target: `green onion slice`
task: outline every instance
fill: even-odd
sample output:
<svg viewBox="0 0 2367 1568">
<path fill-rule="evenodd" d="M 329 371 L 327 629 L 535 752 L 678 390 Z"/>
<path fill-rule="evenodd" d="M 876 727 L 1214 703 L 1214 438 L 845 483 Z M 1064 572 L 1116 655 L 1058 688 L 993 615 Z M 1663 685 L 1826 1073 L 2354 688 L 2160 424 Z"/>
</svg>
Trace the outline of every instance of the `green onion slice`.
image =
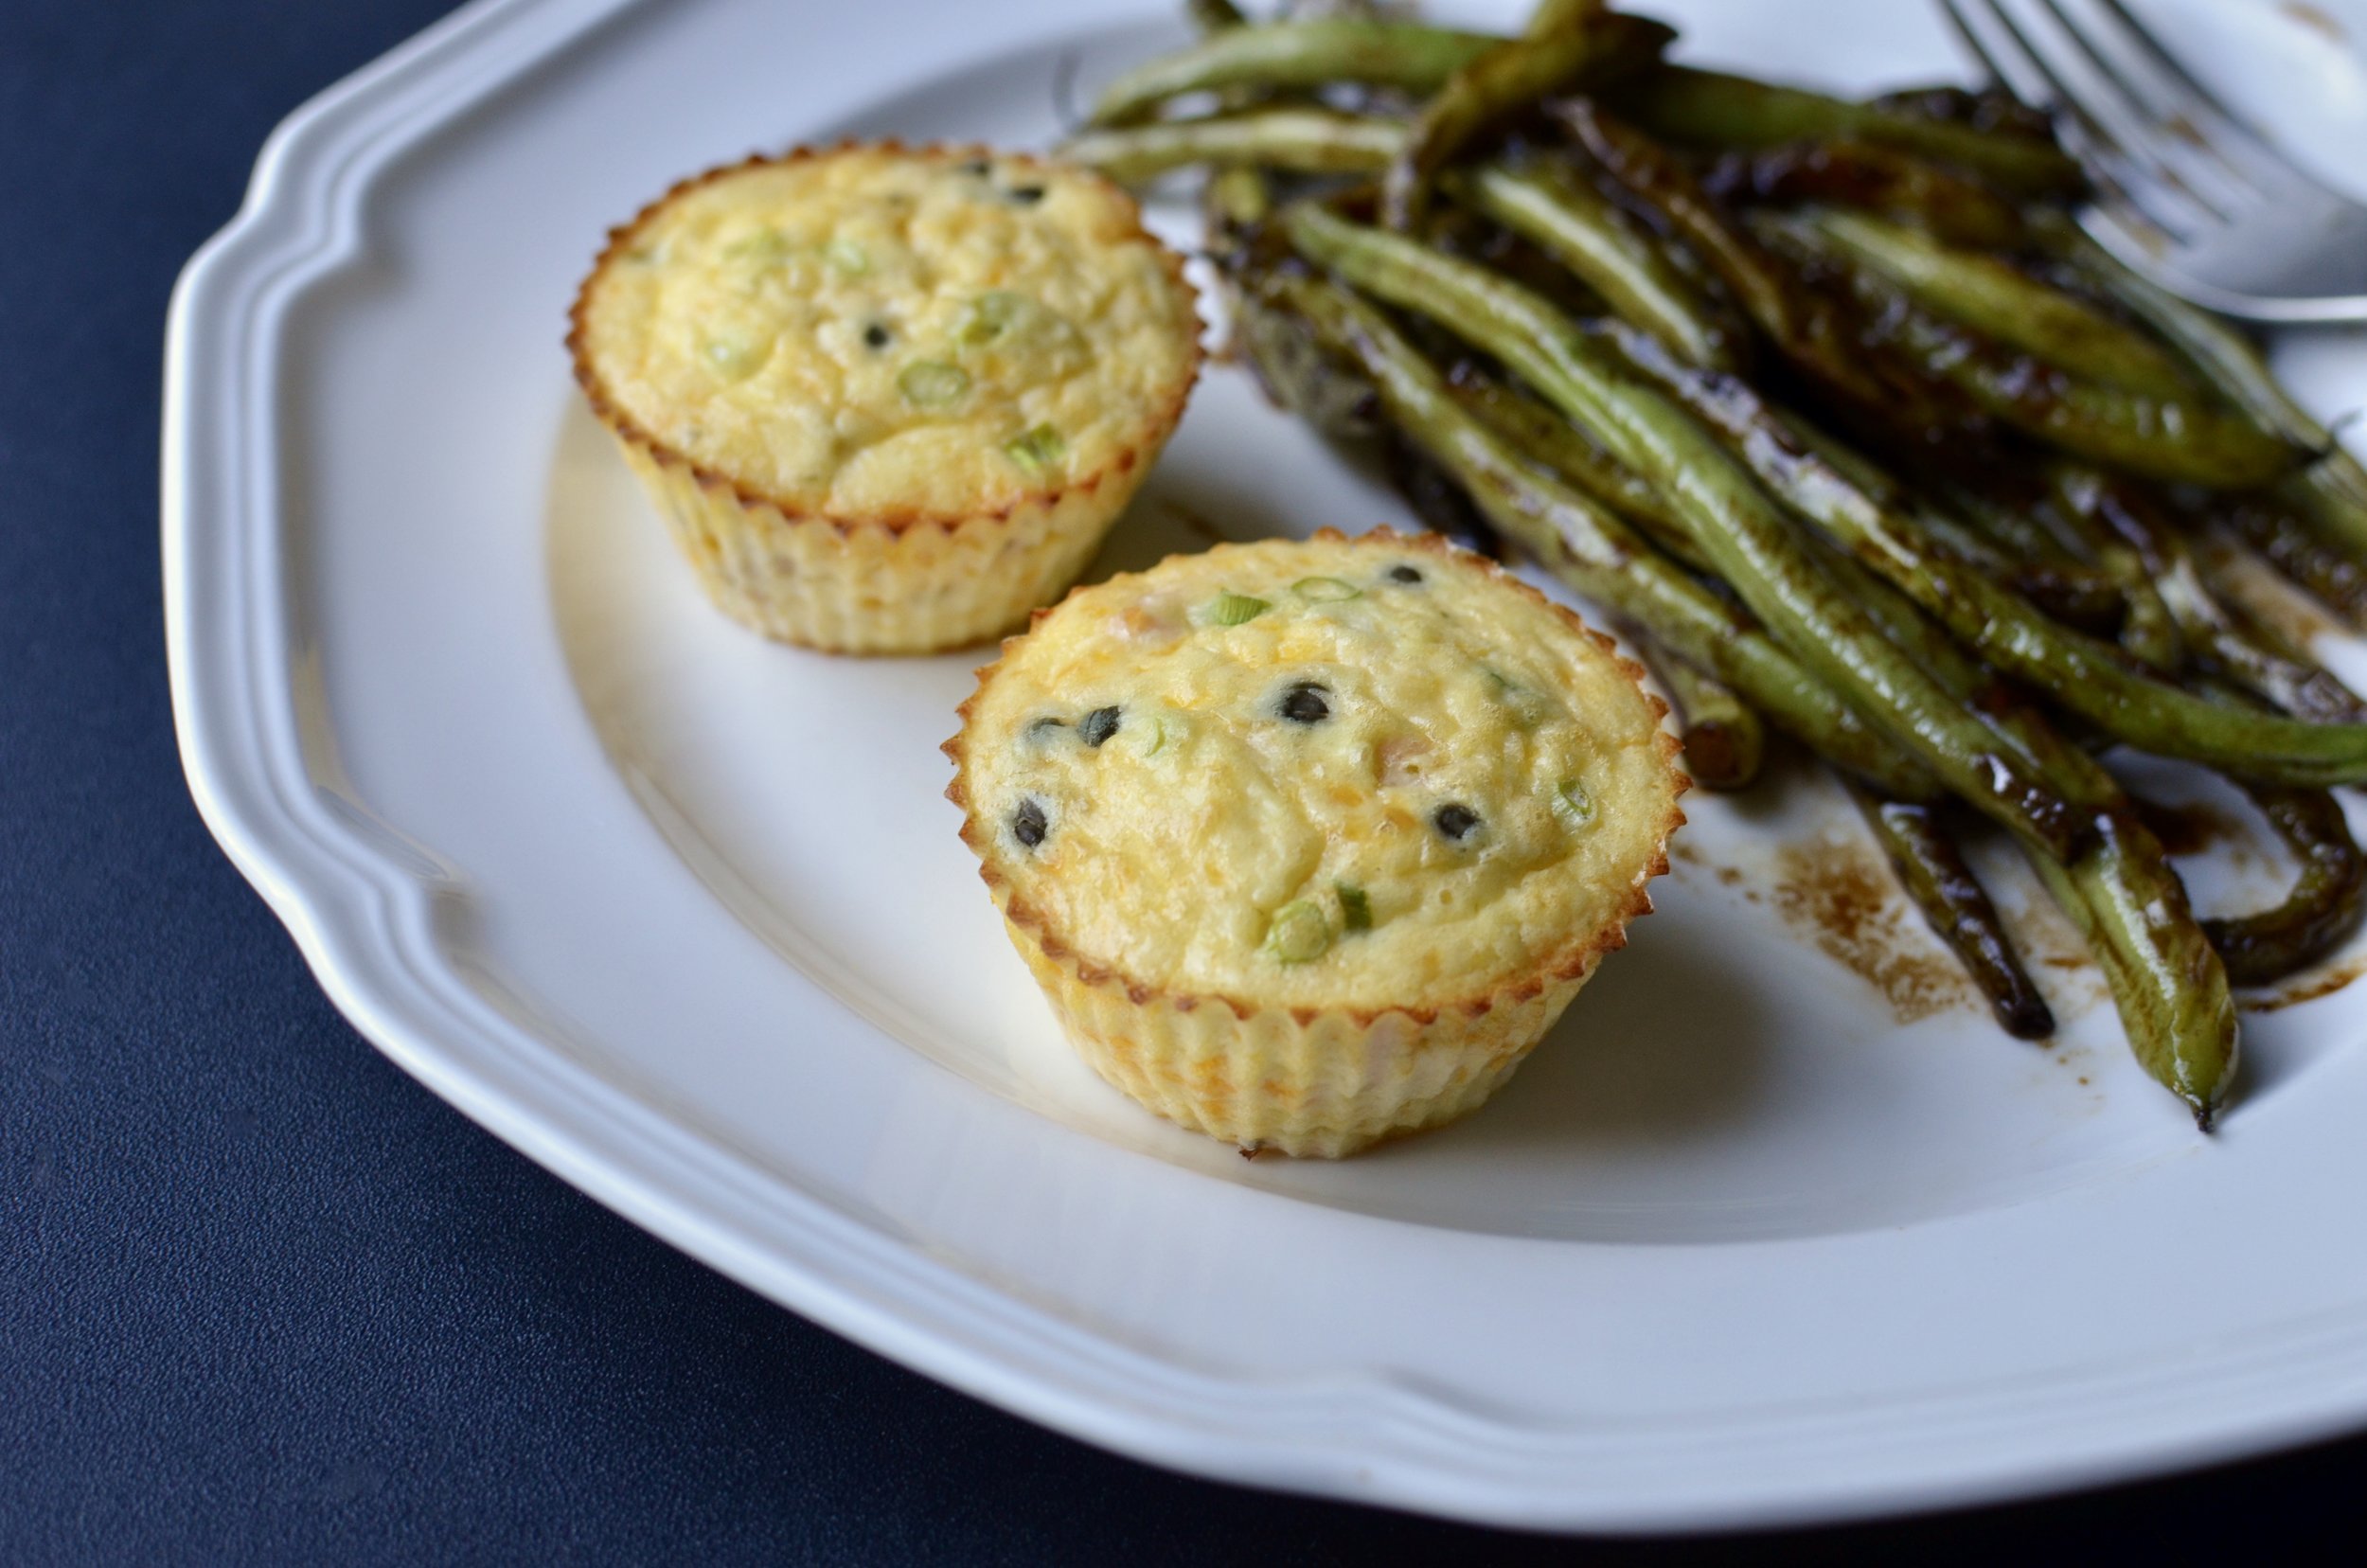
<svg viewBox="0 0 2367 1568">
<path fill-rule="evenodd" d="M 1268 600 L 1225 590 L 1213 602 L 1209 610 L 1209 618 L 1216 625 L 1227 627 L 1238 626 L 1255 619 L 1272 607 Z"/>
<path fill-rule="evenodd" d="M 923 360 L 908 365 L 898 376 L 899 389 L 907 401 L 920 409 L 942 409 L 958 402 L 970 390 L 970 377 L 957 366 L 941 362 Z"/>
<path fill-rule="evenodd" d="M 1332 943 L 1332 932 L 1323 911 L 1312 901 L 1295 900 L 1273 913 L 1266 940 L 1267 951 L 1277 960 L 1287 965 L 1308 962 L 1322 955 Z"/>
<path fill-rule="evenodd" d="M 962 343 L 977 345 L 992 342 L 1013 327 L 1036 303 L 1023 295 L 1005 291 L 995 291 L 977 296 L 967 308 L 957 334 Z"/>
<path fill-rule="evenodd" d="M 1041 480 L 1065 452 L 1064 442 L 1059 433 L 1048 424 L 1039 424 L 1003 445 L 1002 452 L 1032 478 Z"/>
<path fill-rule="evenodd" d="M 1337 882 L 1334 886 L 1342 908 L 1344 929 L 1350 933 L 1370 931 L 1373 923 L 1368 894 L 1361 888 L 1346 882 Z"/>
<path fill-rule="evenodd" d="M 1361 597 L 1361 590 L 1342 579 L 1317 576 L 1301 579 L 1291 585 L 1292 592 L 1309 602 L 1339 602 Z"/>
<path fill-rule="evenodd" d="M 1574 829 L 1584 828 L 1593 820 L 1596 808 L 1592 794 L 1578 779 L 1563 779 L 1557 787 L 1552 799 L 1553 809 L 1568 827 Z"/>
</svg>

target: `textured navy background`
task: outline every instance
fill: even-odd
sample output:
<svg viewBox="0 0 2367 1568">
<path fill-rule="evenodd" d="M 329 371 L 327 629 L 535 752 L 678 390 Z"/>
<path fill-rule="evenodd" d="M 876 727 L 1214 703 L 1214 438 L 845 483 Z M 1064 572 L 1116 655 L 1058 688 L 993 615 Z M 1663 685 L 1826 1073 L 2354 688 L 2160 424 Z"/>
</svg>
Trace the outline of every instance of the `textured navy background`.
<svg viewBox="0 0 2367 1568">
<path fill-rule="evenodd" d="M 170 732 L 161 640 L 154 491 L 161 331 L 169 283 L 187 253 L 232 215 L 262 136 L 296 102 L 436 18 L 438 0 L 171 0 L 145 6 L 12 0 L 0 9 L 0 1563 L 400 1560 L 1341 1562 L 1397 1552 L 1522 1562 L 1573 1556 L 1571 1546 L 1179 1479 L 1078 1446 L 933 1385 L 757 1299 L 609 1215 L 474 1128 L 384 1062 L 325 1003 L 286 937 L 207 838 L 185 792 Z M 2352 1442 L 2205 1475 L 1981 1514 L 1767 1539 L 1580 1548 L 1598 1559 L 2043 1559 L 2122 1536 L 2160 1559 L 2269 1554 L 2336 1523 L 2356 1538 L 2367 1442 Z"/>
</svg>

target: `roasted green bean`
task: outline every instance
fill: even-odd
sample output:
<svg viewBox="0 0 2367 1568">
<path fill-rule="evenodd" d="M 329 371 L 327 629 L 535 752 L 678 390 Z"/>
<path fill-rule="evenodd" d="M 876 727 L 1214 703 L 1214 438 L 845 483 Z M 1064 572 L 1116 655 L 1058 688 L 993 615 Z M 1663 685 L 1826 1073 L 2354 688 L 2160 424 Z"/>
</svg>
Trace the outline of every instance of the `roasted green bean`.
<svg viewBox="0 0 2367 1568">
<path fill-rule="evenodd" d="M 1084 132 L 1057 149 L 1061 158 L 1095 169 L 1123 184 L 1140 185 L 1174 169 L 1201 164 L 1252 165 L 1311 174 L 1361 174 L 1380 171 L 1405 144 L 1406 130 L 1394 122 L 1318 108 L 1267 108 L 1241 114 Z"/>
<path fill-rule="evenodd" d="M 1609 200 L 1565 169 L 1537 159 L 1518 167 L 1491 161 L 1450 172 L 1447 182 L 1459 200 L 1538 246 L 1598 294 L 1623 317 L 1654 333 L 1694 363 L 1731 368 L 1741 347 L 1738 327 Z M 1124 184 L 1142 184 L 1175 169 L 1197 165 L 1252 165 L 1308 174 L 1358 174 L 1382 171 L 1407 144 L 1407 128 L 1390 121 L 1311 108 L 1287 108 L 1083 133 L 1059 148 L 1062 157 L 1098 169 Z"/>
<path fill-rule="evenodd" d="M 1427 208 L 1433 179 L 1469 143 L 1491 124 L 1524 110 L 1547 93 L 1568 86 L 1602 59 L 1617 30 L 1603 0 L 1539 0 L 1522 36 L 1500 44 L 1455 72 L 1423 109 L 1407 142 L 1388 169 L 1382 187 L 1382 221 L 1399 233 L 1414 231 Z"/>
<path fill-rule="evenodd" d="M 1702 183 L 1711 195 L 1734 205 L 1820 204 L 1883 213 L 1915 223 L 1949 242 L 1996 249 L 2019 246 L 2026 234 L 2020 211 L 2013 202 L 1950 169 L 1893 149 L 1866 142 L 1817 140 L 1726 153 L 1706 172 Z"/>
<path fill-rule="evenodd" d="M 1748 789 L 1757 778 L 1764 758 L 1765 728 L 1758 715 L 1732 688 L 1676 655 L 1652 647 L 1646 650 L 1647 661 L 1674 701 L 1687 771 L 1700 787 L 1728 793 Z"/>
<path fill-rule="evenodd" d="M 2251 915 L 2204 919 L 2202 927 L 2220 954 L 2232 983 L 2246 986 L 2269 985 L 2323 958 L 2357 928 L 2367 893 L 2367 859 L 2353 837 L 2340 803 L 2327 792 L 2251 788 L 2246 793 L 2299 864 L 2297 880 L 2286 898 L 2270 908 Z"/>
<path fill-rule="evenodd" d="M 1759 329 L 1796 368 L 1837 396 L 1860 408 L 1890 410 L 1937 425 L 1950 418 L 1947 411 L 1922 403 L 1900 407 L 1913 387 L 1900 385 L 1857 341 L 1850 323 L 1821 294 L 1800 288 L 1747 231 L 1728 220 L 1680 159 L 1587 99 L 1557 103 L 1554 116 L 1572 132 L 1588 155 L 1632 197 L 1646 205 L 1698 255 Z"/>
<path fill-rule="evenodd" d="M 2289 499 L 2294 486 L 2289 482 L 2275 493 L 2215 497 L 2205 515 L 2232 532 L 2291 581 L 2354 629 L 2367 629 L 2367 562 L 2333 543 Z"/>
<path fill-rule="evenodd" d="M 1735 369 L 1745 347 L 1740 328 L 1669 259 L 1665 250 L 1606 197 L 1564 169 L 1541 162 L 1515 169 L 1485 164 L 1458 181 L 1455 193 L 1483 214 L 1523 238 L 1563 264 L 1599 294 L 1617 315 L 1657 337 L 1687 361 L 1713 368 Z"/>
<path fill-rule="evenodd" d="M 1641 626 L 1671 651 L 1714 674 L 1776 724 L 1842 767 L 1906 799 L 1937 799 L 1937 781 L 1863 721 L 1840 698 L 1734 609 L 1634 535 L 1610 513 L 1532 465 L 1457 403 L 1441 375 L 1379 312 L 1346 291 L 1317 278 L 1299 276 L 1276 280 L 1291 306 L 1372 381 L 1393 422 L 1459 481 L 1500 531 L 1522 543 L 1549 570 L 1581 595 Z"/>
<path fill-rule="evenodd" d="M 2293 401 L 2270 372 L 2256 347 L 2238 329 L 2172 294 L 2112 258 L 2059 215 L 2043 215 L 2038 231 L 2079 270 L 2130 312 L 2157 330 L 2226 397 L 2268 432 L 2312 454 L 2314 461 L 2278 485 L 2275 496 L 2306 526 L 2353 561 L 2367 561 L 2367 467 Z M 2357 618 L 2356 596 L 2343 594 L 2332 579 L 2335 574 L 2319 573 L 2330 602 Z"/>
<path fill-rule="evenodd" d="M 1842 580 L 1877 616 L 1895 643 L 1909 650 L 1959 702 L 1983 714 L 2046 785 L 2090 818 L 2093 829 L 2068 864 L 2023 847 L 2055 899 L 2090 937 L 2115 998 L 2133 1054 L 2152 1078 L 2184 1098 L 2205 1130 L 2235 1070 L 2237 1041 L 2224 966 L 2188 904 L 2181 881 L 2117 781 L 2087 753 L 2062 737 L 1885 584 L 1853 561 L 1840 570 Z"/>
<path fill-rule="evenodd" d="M 1805 222 L 1773 214 L 1754 214 L 1750 228 L 1759 239 L 1811 264 L 1839 271 L 1860 304 L 1866 329 L 1861 339 L 1913 364 L 1926 376 L 1957 391 L 1993 419 L 2061 451 L 2155 479 L 2218 490 L 2245 490 L 2273 483 L 2300 469 L 2307 454 L 2245 419 L 2196 398 L 2162 398 L 2103 385 L 2011 349 L 1984 334 L 1935 315 Z"/>
<path fill-rule="evenodd" d="M 1496 36 L 1412 24 L 1344 18 L 1226 27 L 1180 51 L 1151 61 L 1123 75 L 1104 91 L 1090 118 L 1098 126 L 1122 125 L 1145 117 L 1165 100 L 1188 94 L 1237 87 L 1312 89 L 1345 81 L 1395 87 L 1420 94 L 1435 92 L 1451 75 L 1504 41 Z"/>
<path fill-rule="evenodd" d="M 2150 1076 L 2188 1103 L 2199 1126 L 2208 1131 L 2238 1065 L 2237 1022 L 2223 963 L 2194 917 L 2184 887 L 2150 831 L 2127 810 L 2104 814 L 2094 845 L 2069 866 L 2037 854 L 2029 858 L 2059 905 L 2081 930 L 2107 977 L 2133 1052 Z"/>
<path fill-rule="evenodd" d="M 1928 235 L 1862 214 L 1824 210 L 1803 220 L 1859 261 L 1888 278 L 1926 309 L 1974 329 L 2007 347 L 2037 356 L 2069 374 L 2107 386 L 2172 401 L 2194 398 L 2198 389 L 2172 356 L 2148 336 L 1998 258 L 1944 245 Z"/>
<path fill-rule="evenodd" d="M 1655 136 L 1677 142 L 1720 148 L 1757 148 L 1807 139 L 1849 139 L 1895 148 L 1966 169 L 2022 197 L 2074 195 L 2086 187 L 2077 165 L 2048 138 L 1905 113 L 1893 105 L 1853 103 L 1807 91 L 1696 69 L 1664 66 L 1622 87 L 1615 98 L 1623 115 Z"/>
<path fill-rule="evenodd" d="M 1965 567 L 1925 542 L 1913 519 L 1878 504 L 1839 472 L 1803 448 L 1792 432 L 1746 385 L 1683 366 L 1640 333 L 1605 326 L 1594 334 L 1614 346 L 1630 366 L 1685 407 L 1769 488 L 2004 672 L 2038 686 L 2113 736 L 2144 750 L 2206 763 L 2237 777 L 2311 786 L 2367 781 L 2367 724 L 2323 723 L 2230 708 L 2131 669 L 2115 650 L 2046 616 L 2008 586 Z"/>
<path fill-rule="evenodd" d="M 2054 468 L 2055 483 L 2065 513 L 2091 521 L 2126 543 L 2143 579 L 2175 626 L 2185 648 L 2229 680 L 2287 714 L 2323 722 L 2367 722 L 2367 707 L 2330 672 L 2292 651 L 2271 645 L 2220 602 L 2181 534 L 2149 497 L 2112 476 L 2063 463 Z"/>
<path fill-rule="evenodd" d="M 2055 1031 L 2054 1016 L 2023 965 L 1988 896 L 1938 819 L 1937 808 L 1887 800 L 1853 782 L 1849 791 L 1904 887 L 1935 934 L 1950 948 L 2008 1033 L 2021 1039 L 2044 1039 Z"/>
<path fill-rule="evenodd" d="M 2067 854 L 2078 830 L 2069 808 L 1995 747 L 1995 736 L 1887 642 L 1860 608 L 1839 593 L 1789 518 L 1689 416 L 1651 389 L 1611 369 L 1607 357 L 1565 317 L 1529 291 L 1403 239 L 1300 203 L 1276 218 L 1302 254 L 1392 304 L 1422 313 L 1499 358 L 1562 412 L 1582 423 L 1620 460 L 1669 495 L 1696 542 L 1771 634 L 1971 804 L 2052 854 Z"/>
<path fill-rule="evenodd" d="M 1604 451 L 1586 432 L 1539 401 L 1468 365 L 1457 365 L 1449 375 L 1454 395 L 1522 454 L 1639 527 L 1664 549 L 1697 570 L 1707 572 L 1710 564 L 1693 543 L 1685 524 L 1661 492 Z"/>
</svg>

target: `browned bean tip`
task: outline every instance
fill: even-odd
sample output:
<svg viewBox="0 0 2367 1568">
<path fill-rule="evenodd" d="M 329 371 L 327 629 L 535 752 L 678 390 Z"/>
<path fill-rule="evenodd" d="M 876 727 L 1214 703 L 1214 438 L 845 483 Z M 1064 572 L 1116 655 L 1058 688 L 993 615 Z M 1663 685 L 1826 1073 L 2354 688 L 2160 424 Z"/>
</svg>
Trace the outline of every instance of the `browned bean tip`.
<svg viewBox="0 0 2367 1568">
<path fill-rule="evenodd" d="M 1806 141 L 1722 154 L 1703 177 L 1704 189 L 1722 201 L 1740 205 L 1817 203 L 1886 213 L 1913 221 L 1950 242 L 2002 250 L 2021 244 L 2026 232 L 2017 205 L 1964 175 L 1895 150 L 1861 141 Z"/>
<path fill-rule="evenodd" d="M 1990 1005 L 2002 1027 L 2016 1038 L 2036 1040 L 2050 1037 L 2056 1028 L 2052 1012 L 2027 971 L 1991 901 L 1933 808 L 1886 799 L 1853 782 L 1849 791 L 1910 898 Z"/>
<path fill-rule="evenodd" d="M 2362 854 L 2338 799 L 2324 791 L 2253 788 L 2246 792 L 2300 866 L 2288 895 L 2272 908 L 2245 916 L 2204 919 L 2203 928 L 2224 963 L 2231 982 L 2240 986 L 2267 986 L 2325 957 L 2358 928 L 2367 899 L 2367 854 Z"/>
<path fill-rule="evenodd" d="M 1503 43 L 1457 71 L 1424 109 L 1403 151 L 1393 161 L 1384 177 L 1381 210 L 1383 224 L 1398 232 L 1414 232 L 1427 209 L 1433 180 L 1462 150 L 1494 123 L 1525 110 L 1543 95 L 1567 87 L 1622 45 L 1637 19 L 1613 17 L 1602 0 L 1540 0 L 1522 36 Z"/>
</svg>

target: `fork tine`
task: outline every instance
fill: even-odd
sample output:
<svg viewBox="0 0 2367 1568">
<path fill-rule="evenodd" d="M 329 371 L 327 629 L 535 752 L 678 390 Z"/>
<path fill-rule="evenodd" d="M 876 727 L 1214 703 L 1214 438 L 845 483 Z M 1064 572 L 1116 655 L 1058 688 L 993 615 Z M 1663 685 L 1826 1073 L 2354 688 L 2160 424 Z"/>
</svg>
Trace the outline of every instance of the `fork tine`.
<svg viewBox="0 0 2367 1568">
<path fill-rule="evenodd" d="M 2108 14 L 2085 27 L 2069 13 L 2060 0 L 2039 0 L 2072 46 L 2092 70 L 2157 124 L 2167 155 L 2174 149 L 2191 180 L 2216 187 L 2237 205 L 2271 193 L 2267 172 L 2241 163 L 2228 151 L 2228 117 L 2207 98 L 2180 85 L 2191 77 L 2166 78 L 2148 62 L 2166 58 L 2156 45 L 2148 48 L 2136 42 L 2134 18 L 2109 0 L 2091 0 L 2090 8 Z"/>
<path fill-rule="evenodd" d="M 2090 0 L 2109 17 L 2134 53 L 2148 62 L 2153 74 L 2193 107 L 2187 111 L 2198 125 L 2210 125 L 2217 134 L 2210 146 L 2225 159 L 2227 146 L 2240 147 L 2250 161 L 2251 171 L 2291 179 L 2307 177 L 2278 147 L 2163 47 L 2152 31 L 2129 11 L 2122 0 Z"/>
<path fill-rule="evenodd" d="M 2190 145 L 2164 128 L 2145 102 L 2134 98 L 2093 54 L 2080 29 L 2053 0 L 2036 0 L 2051 24 L 2040 28 L 2021 25 L 2002 5 L 1993 6 L 2005 28 L 2015 34 L 2066 100 L 2087 120 L 2095 124 L 2128 157 L 2217 220 L 2232 220 L 2236 205 L 2206 176 L 2197 179 Z"/>
<path fill-rule="evenodd" d="M 1996 15 L 1994 0 L 1941 0 L 1941 11 L 1949 25 L 1996 83 L 2041 114 L 2058 114 L 2065 110 L 2042 76 L 2032 75 L 2028 60 L 2016 60 L 1982 35 L 1982 27 L 1972 20 L 1972 9 Z M 2185 227 L 2152 213 L 2128 193 L 2120 158 L 2108 146 L 2091 136 L 2090 173 L 2109 205 L 2119 209 L 2121 225 L 2141 225 L 2163 240 L 2186 240 Z"/>
<path fill-rule="evenodd" d="M 2122 212 L 2122 221 L 2146 226 L 2176 240 L 2191 239 L 2198 223 L 2209 223 L 2213 216 L 2178 187 L 2137 164 L 2070 92 L 1996 0 L 1943 0 L 1943 9 L 1956 31 L 1999 81 L 2025 102 L 2071 122 L 2066 128 Z M 1987 28 L 1975 19 L 1976 12 L 1989 20 Z"/>
</svg>

